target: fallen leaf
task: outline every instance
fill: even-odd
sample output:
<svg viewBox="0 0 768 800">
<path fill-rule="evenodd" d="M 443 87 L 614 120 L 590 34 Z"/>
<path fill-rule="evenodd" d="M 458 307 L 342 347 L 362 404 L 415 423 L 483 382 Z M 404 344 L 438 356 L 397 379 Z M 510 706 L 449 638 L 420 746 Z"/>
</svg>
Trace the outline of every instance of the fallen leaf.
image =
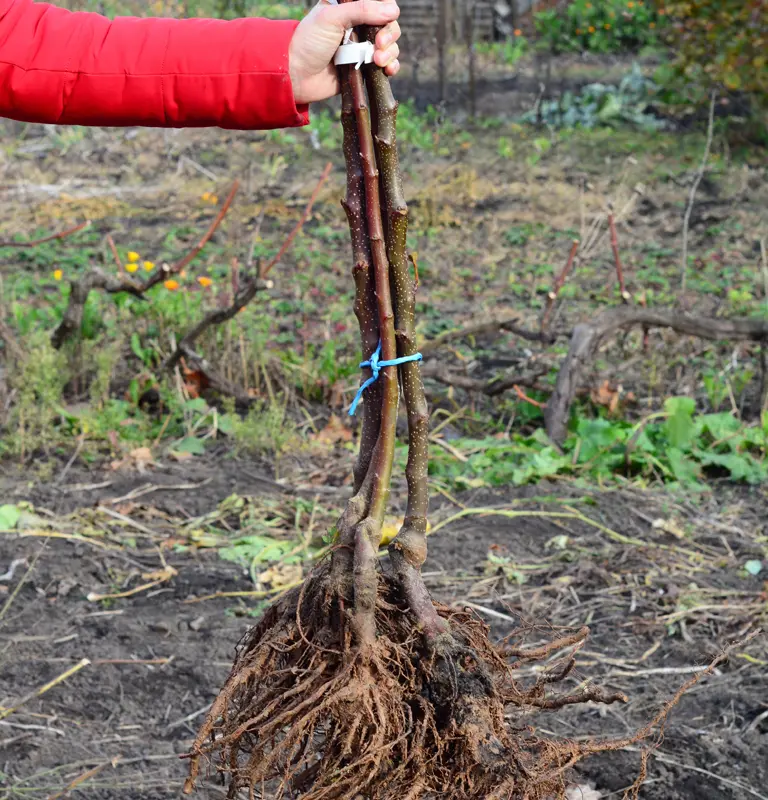
<svg viewBox="0 0 768 800">
<path fill-rule="evenodd" d="M 335 444 L 341 442 L 348 442 L 352 440 L 353 436 L 352 430 L 344 425 L 340 418 L 336 415 L 332 415 L 327 424 L 321 431 L 314 435 L 314 440 L 320 443 L 327 444 Z"/>
<path fill-rule="evenodd" d="M 332 408 L 339 408 L 342 406 L 344 399 L 344 395 L 345 383 L 340 380 L 333 382 L 330 393 L 329 406 Z"/>
<path fill-rule="evenodd" d="M 396 520 L 385 521 L 382 527 L 382 537 L 380 546 L 383 547 L 389 544 L 396 536 L 399 532 L 404 522 L 403 517 Z M 427 521 L 426 533 L 429 534 L 431 530 L 431 524 Z"/>
<path fill-rule="evenodd" d="M 190 369 L 182 359 L 181 365 L 182 379 L 184 383 L 185 390 L 191 399 L 199 397 L 201 392 L 210 386 L 208 378 L 202 371 L 198 370 Z"/>
<path fill-rule="evenodd" d="M 21 514 L 16 505 L 6 504 L 1 506 L 0 507 L 0 529 L 5 530 L 11 530 L 15 528 L 20 518 Z"/>
<path fill-rule="evenodd" d="M 401 518 L 395 521 L 385 522 L 382 529 L 381 547 L 388 545 L 396 536 L 403 524 L 403 519 Z"/>
<path fill-rule="evenodd" d="M 150 447 L 141 447 L 133 450 L 125 458 L 118 460 L 113 460 L 110 465 L 111 468 L 114 472 L 124 468 L 134 467 L 141 475 L 145 472 L 147 467 L 155 464 Z"/>
<path fill-rule="evenodd" d="M 175 460 L 179 462 L 183 462 L 194 458 L 194 454 L 190 452 L 182 451 L 176 451 L 174 450 L 169 453 Z"/>
<path fill-rule="evenodd" d="M 607 408 L 613 413 L 617 409 L 620 397 L 620 393 L 618 390 L 611 388 L 609 381 L 605 380 L 602 385 L 592 390 L 590 394 L 592 402 L 596 404 Z"/>
<path fill-rule="evenodd" d="M 176 569 L 169 565 L 165 565 L 162 569 L 141 574 L 144 580 L 166 580 L 179 575 Z"/>
<path fill-rule="evenodd" d="M 258 575 L 259 582 L 263 584 L 269 584 L 273 589 L 277 589 L 300 582 L 303 576 L 303 571 L 300 564 L 286 564 L 281 562 L 274 565 Z"/>
<path fill-rule="evenodd" d="M 683 539 L 686 538 L 686 532 L 673 520 L 657 519 L 653 521 L 652 526 L 654 530 L 658 530 L 671 535 L 679 539 Z"/>
</svg>

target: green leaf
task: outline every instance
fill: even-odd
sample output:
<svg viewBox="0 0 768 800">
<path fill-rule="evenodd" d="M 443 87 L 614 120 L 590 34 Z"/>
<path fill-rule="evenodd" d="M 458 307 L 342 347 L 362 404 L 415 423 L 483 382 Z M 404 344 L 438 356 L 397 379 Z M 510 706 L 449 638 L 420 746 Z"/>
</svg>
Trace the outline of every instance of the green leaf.
<svg viewBox="0 0 768 800">
<path fill-rule="evenodd" d="M 667 454 L 674 477 L 681 483 L 688 484 L 695 484 L 699 475 L 699 468 L 697 464 L 689 458 L 680 450 L 676 448 L 669 448 Z"/>
<path fill-rule="evenodd" d="M 188 437 L 184 439 L 174 448 L 176 452 L 188 453 L 196 455 L 202 455 L 205 451 L 205 445 L 203 441 L 195 437 Z"/>
<path fill-rule="evenodd" d="M 194 412 L 206 413 L 208 409 L 208 405 L 203 398 L 197 397 L 198 398 L 193 398 L 185 402 L 184 406 L 186 410 Z"/>
<path fill-rule="evenodd" d="M 237 540 L 229 547 L 219 550 L 220 557 L 228 560 L 246 563 L 264 563 L 284 560 L 288 553 L 296 548 L 296 542 L 289 540 L 277 540 L 258 535 L 250 535 Z"/>
<path fill-rule="evenodd" d="M 666 400 L 664 406 L 668 414 L 666 422 L 666 430 L 669 443 L 675 448 L 681 448 L 689 445 L 694 431 L 693 415 L 695 410 L 695 402 L 692 398 L 684 397 L 673 397 Z"/>
<path fill-rule="evenodd" d="M 1 506 L 0 507 L 0 530 L 14 530 L 21 516 L 21 511 L 14 505 L 6 504 Z"/>
<path fill-rule="evenodd" d="M 236 426 L 235 418 L 229 414 L 223 414 L 218 417 L 218 429 L 226 435 L 232 435 Z"/>
<path fill-rule="evenodd" d="M 697 454 L 702 464 L 707 465 L 718 466 L 728 470 L 733 480 L 756 484 L 761 482 L 765 476 L 766 471 L 762 464 L 756 461 L 752 457 L 735 452 L 724 454 L 715 453 L 707 451 L 698 451 Z"/>
<path fill-rule="evenodd" d="M 622 102 L 616 94 L 611 93 L 606 95 L 603 100 L 597 115 L 598 119 L 604 122 L 620 116 L 622 109 Z"/>
<path fill-rule="evenodd" d="M 622 432 L 616 424 L 606 419 L 589 419 L 583 418 L 578 420 L 577 433 L 582 442 L 579 452 L 579 462 L 583 463 L 591 460 L 600 452 L 623 440 Z"/>
<path fill-rule="evenodd" d="M 696 427 L 699 435 L 706 431 L 717 441 L 726 438 L 737 431 L 741 426 L 741 422 L 737 419 L 729 412 L 724 412 L 720 413 L 702 415 L 698 418 Z"/>
<path fill-rule="evenodd" d="M 762 561 L 755 559 L 748 560 L 744 565 L 744 568 L 746 572 L 753 576 L 756 576 L 762 571 L 763 567 Z"/>
<path fill-rule="evenodd" d="M 131 349 L 134 354 L 144 363 L 144 351 L 141 345 L 139 334 L 135 332 L 131 336 L 130 343 Z"/>
</svg>

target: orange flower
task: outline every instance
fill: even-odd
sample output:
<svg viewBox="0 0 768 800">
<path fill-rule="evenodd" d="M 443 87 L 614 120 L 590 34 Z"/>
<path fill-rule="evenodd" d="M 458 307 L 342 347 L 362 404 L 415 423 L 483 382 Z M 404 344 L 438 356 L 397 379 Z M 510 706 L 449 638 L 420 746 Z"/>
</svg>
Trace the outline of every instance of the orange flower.
<svg viewBox="0 0 768 800">
<path fill-rule="evenodd" d="M 631 2 L 631 1 L 627 3 L 627 7 L 631 9 L 634 8 L 634 2 Z"/>
<path fill-rule="evenodd" d="M 186 278 L 187 276 L 187 271 L 184 269 L 182 269 L 179 274 L 182 279 Z"/>
<path fill-rule="evenodd" d="M 588 31 L 590 34 L 595 33 L 595 27 L 593 26 L 589 26 Z"/>
<path fill-rule="evenodd" d="M 175 279 L 169 279 L 164 282 L 164 287 L 170 291 L 173 291 L 179 288 L 180 284 Z"/>
<path fill-rule="evenodd" d="M 577 28 L 575 32 L 576 32 L 576 35 L 581 35 L 582 33 L 581 29 L 579 29 Z"/>
<path fill-rule="evenodd" d="M 610 30 L 611 26 L 609 23 L 606 23 L 604 26 L 605 30 Z"/>
<path fill-rule="evenodd" d="M 514 31 L 514 35 L 517 37 L 521 36 L 522 34 L 522 30 L 520 29 L 515 29 Z"/>
<path fill-rule="evenodd" d="M 209 277 L 205 276 L 200 276 L 197 280 L 200 285 L 204 288 L 207 288 L 211 286 L 213 282 Z"/>
<path fill-rule="evenodd" d="M 652 22 L 648 24 L 651 29 L 653 29 L 657 26 L 656 25 L 654 22 Z"/>
</svg>

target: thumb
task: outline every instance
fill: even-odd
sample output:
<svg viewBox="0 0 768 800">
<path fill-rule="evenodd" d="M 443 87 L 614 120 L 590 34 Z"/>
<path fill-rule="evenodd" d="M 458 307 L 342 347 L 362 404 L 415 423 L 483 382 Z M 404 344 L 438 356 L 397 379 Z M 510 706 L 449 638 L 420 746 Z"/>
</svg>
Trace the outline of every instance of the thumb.
<svg viewBox="0 0 768 800">
<path fill-rule="evenodd" d="M 379 26 L 384 25 L 397 19 L 400 13 L 399 5 L 391 0 L 355 0 L 351 2 L 346 2 L 339 5 L 328 5 L 324 11 L 327 21 L 346 29 L 360 25 Z"/>
</svg>

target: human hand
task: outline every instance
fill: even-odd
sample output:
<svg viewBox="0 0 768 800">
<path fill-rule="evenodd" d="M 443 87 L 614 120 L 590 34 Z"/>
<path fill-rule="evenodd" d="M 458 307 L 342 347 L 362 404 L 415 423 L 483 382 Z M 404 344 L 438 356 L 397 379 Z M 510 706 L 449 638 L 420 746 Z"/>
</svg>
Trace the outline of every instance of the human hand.
<svg viewBox="0 0 768 800">
<path fill-rule="evenodd" d="M 336 5 L 325 0 L 321 0 L 297 26 L 289 46 L 289 71 L 296 103 L 302 104 L 324 100 L 336 95 L 340 89 L 337 74 L 337 68 L 332 61 L 347 29 L 358 25 L 383 26 L 376 36 L 375 41 L 374 63 L 385 70 L 387 75 L 394 76 L 400 68 L 398 40 L 401 32 L 396 20 L 400 12 L 396 0 L 357 0 Z"/>
</svg>

